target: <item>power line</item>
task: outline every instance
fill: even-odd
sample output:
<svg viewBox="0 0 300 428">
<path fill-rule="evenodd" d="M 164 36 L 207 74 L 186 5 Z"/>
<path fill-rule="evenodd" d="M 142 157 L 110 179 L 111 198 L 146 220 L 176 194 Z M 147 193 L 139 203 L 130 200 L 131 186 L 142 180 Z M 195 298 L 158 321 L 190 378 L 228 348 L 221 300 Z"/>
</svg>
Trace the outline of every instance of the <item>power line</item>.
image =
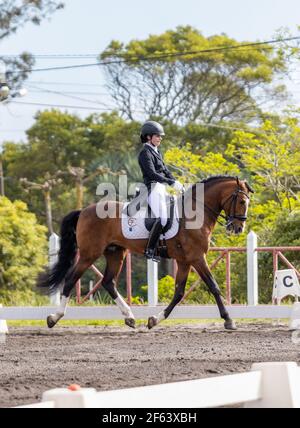
<svg viewBox="0 0 300 428">
<path fill-rule="evenodd" d="M 54 94 L 66 97 L 72 99 L 90 103 L 106 106 L 106 104 L 99 101 L 92 100 L 72 95 L 69 95 L 63 92 L 59 91 L 50 90 L 46 89 L 42 89 L 42 90 L 41 92 L 46 93 Z M 36 86 L 31 86 L 34 88 L 41 90 L 40 88 Z"/>
<path fill-rule="evenodd" d="M 62 93 L 65 95 L 71 94 L 70 95 L 74 94 L 75 95 L 81 95 L 100 96 L 108 96 L 111 94 L 107 93 L 92 92 L 76 91 L 64 91 L 60 93 Z M 31 89 L 34 87 L 30 85 L 30 94 L 31 93 L 43 93 L 48 92 L 47 90 L 43 89 Z M 54 91 L 50 91 L 55 93 L 57 93 Z M 59 93 L 61 92 L 57 92 Z"/>
<path fill-rule="evenodd" d="M 3 133 L 13 133 L 26 132 L 26 129 L 0 129 L 0 132 Z"/>
<path fill-rule="evenodd" d="M 205 128 L 212 128 L 230 131 L 240 131 L 253 134 L 254 135 L 258 134 L 267 136 L 270 135 L 274 135 L 281 136 L 283 133 L 269 131 L 271 132 L 263 131 L 258 128 L 243 128 L 232 126 L 227 126 L 218 124 L 214 124 L 202 122 L 197 122 L 197 125 L 202 126 Z M 46 107 L 61 108 L 67 108 L 87 110 L 102 111 L 113 111 L 117 109 L 109 109 L 111 108 L 104 109 L 98 108 L 77 106 L 48 104 L 44 103 L 38 103 L 24 102 L 12 101 L 12 103 L 16 104 L 42 106 Z M 135 112 L 143 113 L 145 112 L 136 110 Z M 22 130 L 19 131 L 22 132 Z"/>
<path fill-rule="evenodd" d="M 99 53 L 94 53 L 96 54 L 31 54 L 31 56 L 37 59 L 76 59 L 80 58 L 84 59 L 85 58 L 89 59 L 92 58 L 99 57 Z M 6 59 L 11 59 L 18 58 L 22 57 L 22 54 L 0 54 L 0 57 Z"/>
<path fill-rule="evenodd" d="M 66 82 L 40 81 L 36 81 L 28 80 L 26 83 L 42 85 L 56 85 L 73 86 L 77 86 L 96 87 L 106 87 L 106 85 L 102 84 L 96 84 L 77 82 Z"/>
<path fill-rule="evenodd" d="M 164 59 L 176 57 L 190 56 L 194 56 L 211 53 L 218 52 L 222 52 L 239 49 L 247 47 L 259 47 L 265 45 L 275 44 L 284 42 L 300 40 L 300 36 L 296 37 L 281 39 L 273 40 L 262 42 L 257 42 L 232 46 L 226 46 L 194 51 L 177 52 L 166 54 L 155 55 L 149 56 L 141 56 L 133 57 L 129 59 L 120 60 L 102 61 L 96 63 L 88 64 L 79 64 L 75 65 L 54 67 L 46 68 L 34 69 L 28 70 L 29 73 L 34 72 L 51 71 L 72 69 L 93 67 L 98 66 L 105 66 L 115 64 L 119 64 L 135 62 L 142 62 L 147 61 Z"/>
<path fill-rule="evenodd" d="M 15 104 L 33 106 L 40 106 L 56 108 L 62 108 L 79 109 L 84 110 L 103 111 L 113 111 L 117 109 L 109 108 L 100 108 L 88 107 L 72 105 L 62 105 L 54 104 L 42 103 L 28 102 L 12 101 L 9 103 Z"/>
</svg>

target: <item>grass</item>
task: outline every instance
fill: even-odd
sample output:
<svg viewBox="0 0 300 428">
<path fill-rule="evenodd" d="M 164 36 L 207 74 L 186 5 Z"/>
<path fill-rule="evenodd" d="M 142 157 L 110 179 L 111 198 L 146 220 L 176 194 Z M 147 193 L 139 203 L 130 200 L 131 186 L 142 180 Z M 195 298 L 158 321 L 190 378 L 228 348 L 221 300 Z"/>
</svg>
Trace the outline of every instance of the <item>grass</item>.
<svg viewBox="0 0 300 428">
<path fill-rule="evenodd" d="M 72 320 L 70 321 L 60 321 L 58 326 L 65 327 L 85 327 L 89 326 L 114 327 L 125 327 L 123 320 Z M 169 319 L 171 320 L 166 320 L 160 325 L 168 326 L 173 327 L 171 326 L 181 325 L 214 324 L 214 323 L 222 325 L 223 321 L 219 319 Z M 8 327 L 46 327 L 46 322 L 37 320 L 35 321 L 27 321 L 20 320 L 16 321 L 7 321 Z M 253 323 L 270 324 L 275 320 L 257 319 L 235 319 L 235 321 L 239 323 L 249 324 Z M 138 327 L 147 324 L 147 320 L 137 320 L 136 323 Z M 281 319 L 280 322 L 288 322 L 288 320 Z"/>
</svg>

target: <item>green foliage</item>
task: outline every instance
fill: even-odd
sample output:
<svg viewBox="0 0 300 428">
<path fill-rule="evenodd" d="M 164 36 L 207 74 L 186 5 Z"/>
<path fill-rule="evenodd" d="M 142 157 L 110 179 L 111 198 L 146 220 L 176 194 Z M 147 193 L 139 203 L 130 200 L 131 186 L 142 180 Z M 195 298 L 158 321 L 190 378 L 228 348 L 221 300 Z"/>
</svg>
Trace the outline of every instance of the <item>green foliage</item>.
<svg viewBox="0 0 300 428">
<path fill-rule="evenodd" d="M 18 304 L 27 295 L 27 301 L 32 298 L 33 303 L 37 301 L 33 288 L 35 284 L 36 275 L 40 272 L 47 261 L 47 249 L 46 228 L 38 224 L 35 215 L 29 212 L 25 204 L 20 201 L 11 202 L 6 197 L 0 197 L 0 297 L 5 299 L 5 303 L 9 302 Z"/>
<path fill-rule="evenodd" d="M 194 291 L 190 295 L 184 302 L 186 304 L 214 304 L 214 299 L 213 297 L 202 282 L 200 286 L 200 283 L 198 275 L 194 273 L 190 273 L 187 281 L 186 290 L 188 291 L 193 285 L 197 285 Z M 175 281 L 173 277 L 168 275 L 159 280 L 158 285 L 158 298 L 159 302 L 165 304 L 169 304 L 173 298 L 175 289 Z M 143 300 L 147 300 L 147 294 L 148 286 L 144 284 L 141 288 L 141 293 L 143 297 Z"/>
<path fill-rule="evenodd" d="M 101 59 L 122 61 L 106 65 L 109 86 L 113 97 L 121 111 L 132 121 L 137 115 L 136 110 L 142 109 L 150 117 L 158 116 L 180 124 L 192 123 L 198 121 L 209 123 L 230 119 L 235 120 L 249 121 L 261 111 L 256 102 L 256 87 L 260 86 L 260 93 L 272 99 L 282 94 L 285 88 L 272 85 L 274 77 L 285 72 L 287 66 L 286 57 L 296 53 L 289 48 L 278 50 L 266 45 L 248 48 L 225 49 L 242 44 L 224 34 L 206 38 L 196 29 L 189 26 L 180 26 L 173 30 L 169 30 L 159 35 L 150 35 L 146 40 L 132 40 L 126 45 L 114 39 L 101 55 Z M 142 59 L 151 58 L 151 62 Z M 175 53 L 180 55 L 171 56 Z"/>
<path fill-rule="evenodd" d="M 165 156 L 165 159 L 168 164 L 175 166 L 177 170 L 181 172 L 184 177 L 186 182 L 195 182 L 195 178 L 199 177 L 199 179 L 212 175 L 224 174 L 225 175 L 239 175 L 240 173 L 238 166 L 230 162 L 220 153 L 214 154 L 216 153 L 209 152 L 204 156 L 194 154 L 191 150 L 191 145 L 187 144 L 184 148 L 175 148 L 168 150 Z"/>
<path fill-rule="evenodd" d="M 239 131 L 235 133 L 235 137 L 232 142 L 228 147 L 226 154 L 229 156 L 234 156 L 236 152 L 239 159 L 247 170 L 251 172 L 253 180 L 266 199 L 274 198 L 282 209 L 287 201 L 289 211 L 292 211 L 295 207 L 295 200 L 299 205 L 299 200 L 296 194 L 300 176 L 300 145 L 299 141 L 300 133 L 300 128 L 297 119 L 292 117 L 287 117 L 282 119 L 270 120 L 266 120 L 256 134 Z"/>
<path fill-rule="evenodd" d="M 237 175 L 248 180 L 257 191 L 251 198 L 246 233 L 252 229 L 259 235 L 259 245 L 300 245 L 300 199 L 300 146 L 299 108 L 292 109 L 283 117 L 262 112 L 257 103 L 256 95 L 268 97 L 273 100 L 284 95 L 285 87 L 274 85 L 274 78 L 288 70 L 287 58 L 298 53 L 297 49 L 292 51 L 283 45 L 276 48 L 261 46 L 256 48 L 216 51 L 216 47 L 237 46 L 238 42 L 224 34 L 206 38 L 197 30 L 187 26 L 158 35 L 151 35 L 145 40 L 133 40 L 126 45 L 114 40 L 101 56 L 107 59 L 127 59 L 126 63 L 107 66 L 109 82 L 119 110 L 111 113 L 95 114 L 83 119 L 77 116 L 55 110 L 37 113 L 33 126 L 27 131 L 28 143 L 5 142 L 3 157 L 6 193 L 12 201 L 2 198 L 0 206 L 2 213 L 0 224 L 0 294 L 6 302 L 34 301 L 39 304 L 44 300 L 33 298 L 33 278 L 45 261 L 45 231 L 37 222 L 45 222 L 45 211 L 42 193 L 35 190 L 25 193 L 18 180 L 23 177 L 38 184 L 44 183 L 47 176 L 56 177 L 60 171 L 62 183 L 52 189 L 52 208 L 56 231 L 62 217 L 75 208 L 76 200 L 75 180 L 68 172 L 68 167 L 81 167 L 87 175 L 97 171 L 99 166 L 108 168 L 110 172 L 97 175 L 84 183 L 85 196 L 84 205 L 95 202 L 97 184 L 106 180 L 118 185 L 118 174 L 125 170 L 130 183 L 142 180 L 136 156 L 141 146 L 139 140 L 140 123 L 135 120 L 136 100 L 140 101 L 144 115 L 162 122 L 167 134 L 161 147 L 166 162 L 178 179 L 185 183 L 195 182 L 212 175 Z M 231 258 L 233 303 L 246 303 L 246 254 L 234 254 Z M 260 298 L 262 303 L 269 303 L 272 286 L 272 255 L 260 254 Z M 138 286 L 145 283 L 146 272 L 144 259 L 133 256 L 134 303 L 138 304 L 147 299 L 147 288 Z M 245 246 L 246 234 L 239 237 L 226 235 L 223 227 L 217 224 L 212 239 L 212 246 Z M 169 269 L 163 269 L 162 278 L 159 282 L 159 300 L 164 303 L 170 303 L 174 292 L 174 279 L 167 275 Z M 190 296 L 187 303 L 215 303 L 202 282 Z M 142 57 L 171 54 L 175 52 L 199 51 L 210 48 L 209 54 L 185 55 L 147 62 L 135 60 Z M 214 275 L 224 296 L 226 281 L 223 260 L 214 270 Z M 37 6 L 38 15 L 42 18 L 42 6 L 58 2 L 27 2 L 29 7 Z M 299 268 L 299 255 L 291 252 L 287 257 Z M 188 280 L 187 291 L 198 278 L 191 272 Z M 99 297 L 100 303 L 111 303 L 110 299 L 100 291 Z M 27 68 L 33 59 L 27 55 L 22 60 Z M 124 271 L 120 279 L 121 292 L 125 290 Z M 210 264 L 218 254 L 211 252 L 207 258 Z M 28 8 L 19 13 L 28 20 Z M 33 215 L 18 199 L 25 201 Z M 84 277 L 89 280 L 94 278 L 90 272 Z M 249 124 L 257 126 L 256 131 L 248 128 Z M 104 269 L 102 260 L 100 270 Z"/>
<path fill-rule="evenodd" d="M 117 113 L 93 115 L 83 120 L 76 116 L 55 110 L 38 113 L 34 125 L 27 131 L 28 143 L 4 143 L 3 159 L 5 172 L 7 178 L 6 193 L 12 199 L 23 199 L 38 217 L 39 221 L 45 221 L 45 212 L 43 194 L 35 189 L 26 194 L 20 184 L 19 180 L 24 177 L 31 181 L 38 183 L 44 183 L 47 176 L 58 177 L 62 180 L 61 184 L 53 188 L 51 193 L 53 217 L 56 231 L 62 217 L 68 212 L 76 208 L 76 197 L 75 180 L 68 172 L 68 166 L 85 168 L 86 175 L 94 172 L 99 166 L 110 167 L 112 171 L 126 170 L 133 174 L 132 178 L 135 182 L 139 172 L 139 181 L 141 177 L 137 161 L 134 161 L 128 151 L 136 150 L 140 147 L 138 143 L 139 133 L 139 124 L 126 122 Z M 101 176 L 100 173 L 85 184 L 85 205 L 95 202 L 97 184 L 101 181 L 111 181 L 114 177 L 110 175 Z M 119 181 L 116 176 L 115 181 Z"/>
</svg>

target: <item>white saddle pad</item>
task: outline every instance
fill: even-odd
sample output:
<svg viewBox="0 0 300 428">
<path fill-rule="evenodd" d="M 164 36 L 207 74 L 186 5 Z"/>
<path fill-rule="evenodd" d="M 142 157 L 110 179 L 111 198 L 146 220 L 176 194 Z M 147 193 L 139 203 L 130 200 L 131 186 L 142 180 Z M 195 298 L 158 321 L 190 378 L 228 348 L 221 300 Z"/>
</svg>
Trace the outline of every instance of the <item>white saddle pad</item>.
<svg viewBox="0 0 300 428">
<path fill-rule="evenodd" d="M 145 207 L 140 210 L 133 217 L 129 217 L 123 212 L 122 215 L 122 233 L 126 239 L 148 239 L 149 235 L 149 231 L 145 228 L 145 218 L 147 210 Z M 161 235 L 161 239 L 169 240 L 176 236 L 179 230 L 179 218 L 178 213 L 177 200 L 175 203 L 174 220 L 171 228 L 165 235 Z M 127 207 L 130 203 L 126 203 L 124 206 L 124 211 L 126 212 Z"/>
</svg>

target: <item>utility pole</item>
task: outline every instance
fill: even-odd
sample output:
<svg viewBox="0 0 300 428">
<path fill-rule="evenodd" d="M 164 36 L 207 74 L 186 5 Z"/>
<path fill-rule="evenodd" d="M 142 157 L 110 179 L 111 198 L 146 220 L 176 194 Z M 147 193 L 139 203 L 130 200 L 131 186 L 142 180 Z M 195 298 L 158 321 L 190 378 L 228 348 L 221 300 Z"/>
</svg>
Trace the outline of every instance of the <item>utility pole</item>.
<svg viewBox="0 0 300 428">
<path fill-rule="evenodd" d="M 77 199 L 76 208 L 78 210 L 82 210 L 84 201 L 83 199 L 84 197 L 84 185 L 98 175 L 104 174 L 107 173 L 112 173 L 112 171 L 108 168 L 102 167 L 98 167 L 95 171 L 88 175 L 85 174 L 85 170 L 84 168 L 76 167 L 69 166 L 68 169 L 69 174 L 74 177 L 76 185 L 76 201 Z"/>
<path fill-rule="evenodd" d="M 28 192 L 31 190 L 38 190 L 43 193 L 45 206 L 46 218 L 48 228 L 50 237 L 54 232 L 52 222 L 52 217 L 51 196 L 51 192 L 54 186 L 62 184 L 62 179 L 51 178 L 50 174 L 46 173 L 45 179 L 44 183 L 39 183 L 31 182 L 26 178 L 22 178 L 20 181 L 24 187 Z"/>
<path fill-rule="evenodd" d="M 87 175 L 84 167 L 74 167 L 69 165 L 67 168 L 67 171 L 58 171 L 57 176 L 63 176 L 70 175 L 74 178 L 76 189 L 76 210 L 82 210 L 84 203 L 84 185 L 97 176 L 105 174 L 120 175 L 120 173 L 114 173 L 110 168 L 106 167 L 99 166 L 95 171 Z"/>
</svg>

